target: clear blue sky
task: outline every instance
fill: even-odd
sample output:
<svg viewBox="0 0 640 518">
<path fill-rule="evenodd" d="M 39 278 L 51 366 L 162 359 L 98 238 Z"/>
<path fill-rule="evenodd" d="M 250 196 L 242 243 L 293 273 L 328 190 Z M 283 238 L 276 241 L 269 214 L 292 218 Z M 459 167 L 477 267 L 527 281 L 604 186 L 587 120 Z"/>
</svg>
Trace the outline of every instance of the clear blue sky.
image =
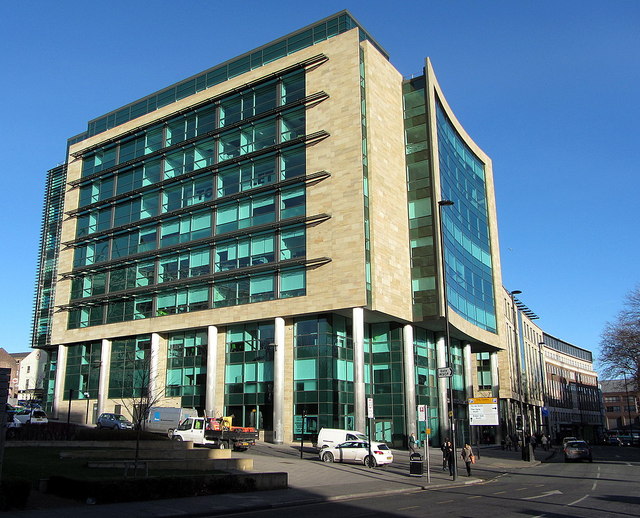
<svg viewBox="0 0 640 518">
<path fill-rule="evenodd" d="M 471 136 L 493 158 L 498 210 L 504 286 L 524 291 L 520 299 L 542 318 L 537 322 L 548 333 L 596 352 L 603 325 L 617 314 L 625 294 L 639 283 L 640 101 L 640 0 L 539 0 L 433 0 L 417 2 L 391 2 L 378 0 L 306 3 L 298 1 L 126 1 L 28 0 L 2 3 L 0 9 L 1 91 L 0 145 L 3 179 L 0 204 L 3 233 L 0 312 L 2 334 L 0 345 L 11 352 L 28 351 L 45 173 L 64 160 L 66 138 L 84 131 L 89 120 L 347 7 L 391 56 L 392 63 L 406 76 L 420 74 L 424 58 L 430 57 L 450 105 Z"/>
</svg>

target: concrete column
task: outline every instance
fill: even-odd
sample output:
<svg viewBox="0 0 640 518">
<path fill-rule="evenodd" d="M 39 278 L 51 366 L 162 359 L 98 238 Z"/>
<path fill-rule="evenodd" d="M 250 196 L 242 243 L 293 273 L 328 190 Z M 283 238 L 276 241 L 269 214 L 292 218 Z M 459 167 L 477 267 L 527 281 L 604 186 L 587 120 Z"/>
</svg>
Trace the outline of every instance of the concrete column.
<svg viewBox="0 0 640 518">
<path fill-rule="evenodd" d="M 448 395 L 448 378 L 437 378 L 438 394 L 439 418 L 441 434 L 441 439 L 447 437 L 451 438 L 451 433 L 448 415 L 448 407 L 447 403 Z M 446 348 L 445 337 L 443 333 L 438 333 L 436 340 L 436 364 L 437 368 L 447 367 L 447 352 Z"/>
<path fill-rule="evenodd" d="M 207 365 L 205 391 L 205 410 L 207 415 L 212 416 L 216 415 L 215 401 L 217 380 L 217 358 L 218 348 L 217 344 L 218 338 L 218 330 L 216 326 L 208 326 L 207 331 Z M 218 410 L 222 413 L 222 408 Z"/>
<path fill-rule="evenodd" d="M 416 437 L 420 437 L 417 432 L 416 419 L 416 409 L 417 403 L 416 394 L 415 371 L 414 346 L 414 334 L 412 325 L 405 325 L 403 331 L 404 364 L 405 368 L 404 371 L 405 375 L 404 380 L 405 395 L 406 435 L 408 436 L 412 433 L 416 434 Z"/>
<path fill-rule="evenodd" d="M 365 393 L 364 370 L 364 309 L 360 307 L 352 309 L 353 346 L 354 354 L 354 401 L 355 429 L 361 432 L 365 433 L 366 429 L 366 408 Z"/>
<path fill-rule="evenodd" d="M 498 360 L 498 353 L 495 351 L 490 353 L 490 368 L 492 383 L 492 397 L 496 398 L 500 398 L 499 383 Z M 496 428 L 496 443 L 500 444 L 503 438 L 503 433 L 502 426 L 498 425 Z M 499 405 L 499 418 L 501 422 L 508 422 L 508 417 L 500 414 L 502 409 Z"/>
<path fill-rule="evenodd" d="M 492 396 L 497 398 L 500 397 L 500 389 L 498 366 L 498 353 L 494 351 L 490 353 L 490 365 L 492 384 Z"/>
<path fill-rule="evenodd" d="M 474 394 L 473 379 L 473 366 L 474 368 L 473 356 L 471 350 L 471 343 L 465 342 L 463 346 L 463 357 L 464 371 L 465 381 L 464 379 L 465 387 L 465 395 L 467 399 L 472 398 Z"/>
<path fill-rule="evenodd" d="M 160 352 L 160 335 L 157 333 L 152 333 L 151 338 L 149 373 L 149 397 L 151 401 L 156 400 L 161 389 L 161 381 L 159 378 L 159 365 L 158 367 Z"/>
<path fill-rule="evenodd" d="M 58 351 L 56 365 L 54 396 L 53 407 L 53 415 L 60 420 L 60 416 L 59 414 L 62 407 L 64 395 L 64 383 L 66 370 L 67 356 L 67 347 L 60 345 L 58 347 Z"/>
<path fill-rule="evenodd" d="M 285 323 L 283 318 L 277 317 L 275 320 L 275 340 L 274 363 L 274 396 L 273 406 L 274 410 L 273 423 L 273 442 L 280 445 L 284 440 L 284 421 L 283 417 L 284 411 L 285 369 Z"/>
<path fill-rule="evenodd" d="M 107 411 L 106 406 L 106 401 L 108 398 L 108 389 L 110 373 L 110 365 L 112 341 L 103 338 L 101 345 L 101 354 L 99 379 L 98 402 L 98 407 L 97 411 L 98 415 Z"/>
</svg>

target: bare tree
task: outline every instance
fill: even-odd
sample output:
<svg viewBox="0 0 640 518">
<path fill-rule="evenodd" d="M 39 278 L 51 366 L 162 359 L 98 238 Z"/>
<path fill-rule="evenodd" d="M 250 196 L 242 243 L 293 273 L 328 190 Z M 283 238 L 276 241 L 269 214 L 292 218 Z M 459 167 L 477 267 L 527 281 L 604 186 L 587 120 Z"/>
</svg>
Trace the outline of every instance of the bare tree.
<svg viewBox="0 0 640 518">
<path fill-rule="evenodd" d="M 602 334 L 600 360 L 603 367 L 603 374 L 606 378 L 613 379 L 625 373 L 638 384 L 640 384 L 640 285 L 627 295 L 622 309 L 613 322 L 608 322 Z"/>
<path fill-rule="evenodd" d="M 118 400 L 131 416 L 136 434 L 136 446 L 134 460 L 134 477 L 137 473 L 140 447 L 141 434 L 144 429 L 151 408 L 157 405 L 164 396 L 164 390 L 162 385 L 159 381 L 159 375 L 152 370 L 152 353 L 150 347 L 145 347 L 141 355 L 141 350 L 133 351 L 127 351 L 125 354 L 133 368 L 127 370 L 125 384 L 130 390 L 130 397 L 122 397 Z"/>
</svg>

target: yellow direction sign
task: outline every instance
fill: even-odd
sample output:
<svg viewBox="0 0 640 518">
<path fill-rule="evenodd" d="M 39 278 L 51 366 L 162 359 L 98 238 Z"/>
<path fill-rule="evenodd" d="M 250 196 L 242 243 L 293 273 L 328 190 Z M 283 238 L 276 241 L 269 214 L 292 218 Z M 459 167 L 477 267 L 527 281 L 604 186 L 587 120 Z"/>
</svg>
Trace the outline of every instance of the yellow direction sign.
<svg viewBox="0 0 640 518">
<path fill-rule="evenodd" d="M 481 397 L 479 398 L 472 398 L 468 400 L 469 405 L 470 404 L 497 404 L 498 398 L 485 397 Z"/>
</svg>

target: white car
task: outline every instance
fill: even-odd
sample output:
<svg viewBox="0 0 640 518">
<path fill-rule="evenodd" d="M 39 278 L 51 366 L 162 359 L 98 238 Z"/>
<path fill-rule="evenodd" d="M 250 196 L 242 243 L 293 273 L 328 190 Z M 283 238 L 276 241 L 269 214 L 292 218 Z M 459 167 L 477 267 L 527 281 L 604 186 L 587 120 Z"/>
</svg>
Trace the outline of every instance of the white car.
<svg viewBox="0 0 640 518">
<path fill-rule="evenodd" d="M 386 444 L 377 442 L 371 444 L 371 455 L 369 455 L 369 444 L 364 441 L 347 441 L 332 447 L 325 447 L 319 454 L 320 459 L 324 462 L 360 463 L 371 467 L 389 464 L 393 462 L 393 454 Z"/>
<path fill-rule="evenodd" d="M 44 424 L 48 423 L 48 419 L 44 411 L 37 409 L 32 410 L 21 410 L 16 412 L 14 416 L 14 421 L 18 422 L 22 424 Z"/>
</svg>

